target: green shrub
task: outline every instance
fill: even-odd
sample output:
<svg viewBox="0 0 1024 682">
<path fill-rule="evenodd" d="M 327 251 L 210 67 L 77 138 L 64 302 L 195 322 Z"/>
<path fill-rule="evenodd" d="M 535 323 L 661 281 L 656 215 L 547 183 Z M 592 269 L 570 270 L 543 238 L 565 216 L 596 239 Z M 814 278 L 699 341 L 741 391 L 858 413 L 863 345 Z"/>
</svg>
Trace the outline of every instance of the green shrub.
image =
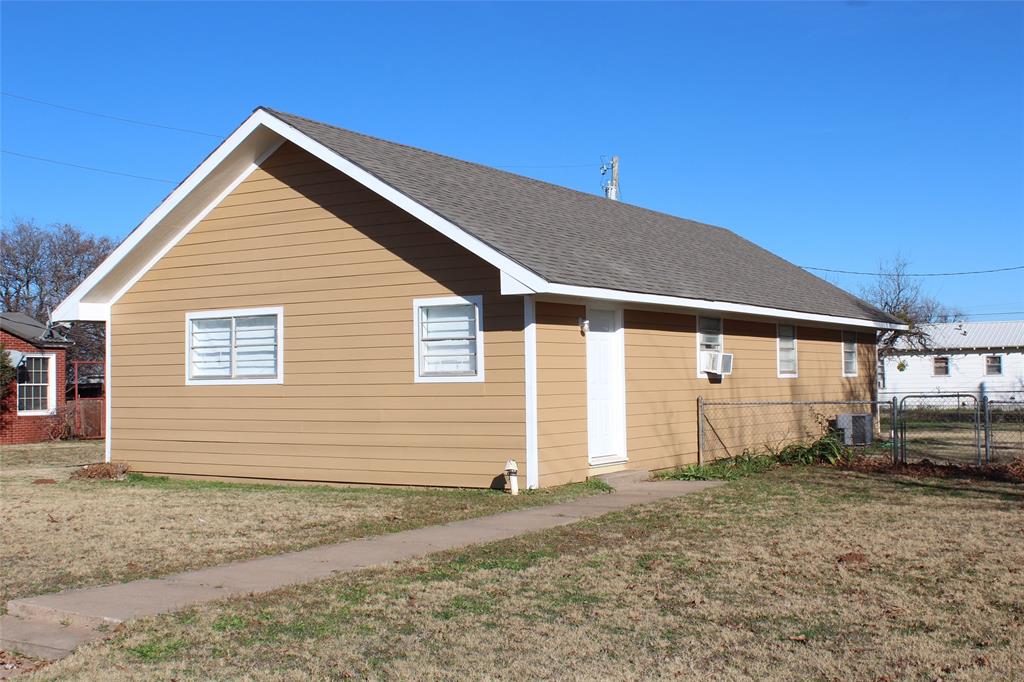
<svg viewBox="0 0 1024 682">
<path fill-rule="evenodd" d="M 659 474 L 660 478 L 678 480 L 732 480 L 765 472 L 777 465 L 784 465 L 788 466 L 822 464 L 834 465 L 852 460 L 852 453 L 838 438 L 837 434 L 828 433 L 811 443 L 793 443 L 776 452 L 753 454 L 746 452 L 734 458 L 717 460 L 706 464 L 692 464 Z"/>
</svg>

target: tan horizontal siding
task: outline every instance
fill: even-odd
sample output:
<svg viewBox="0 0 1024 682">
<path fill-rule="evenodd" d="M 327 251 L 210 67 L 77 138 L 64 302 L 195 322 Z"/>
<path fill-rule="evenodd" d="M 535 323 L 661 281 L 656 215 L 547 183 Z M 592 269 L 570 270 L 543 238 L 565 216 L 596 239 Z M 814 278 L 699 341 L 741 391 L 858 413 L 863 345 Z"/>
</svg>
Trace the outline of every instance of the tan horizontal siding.
<svg viewBox="0 0 1024 682">
<path fill-rule="evenodd" d="M 873 334 L 859 334 L 860 372 L 858 378 L 842 378 L 841 330 L 798 326 L 798 379 L 778 378 L 776 328 L 775 323 L 724 319 L 724 351 L 734 354 L 734 373 L 718 382 L 697 377 L 696 319 L 693 315 L 627 310 L 625 316 L 627 399 L 627 446 L 630 468 L 657 469 L 697 461 L 697 399 L 716 400 L 870 400 L 874 378 Z M 708 439 L 720 436 L 734 455 L 746 446 L 775 445 L 766 441 L 779 427 L 760 421 L 754 410 L 716 410 L 713 425 L 718 434 L 707 432 Z M 772 408 L 772 422 L 789 421 L 803 429 L 811 428 L 809 411 L 799 408 Z"/>
<path fill-rule="evenodd" d="M 501 296 L 497 270 L 379 197 L 292 145 L 285 145 L 248 177 L 126 293 L 113 309 L 111 406 L 113 457 L 131 462 L 138 471 L 202 476 L 393 484 L 490 486 L 510 456 L 522 459 L 525 446 L 524 371 L 521 298 Z M 185 386 L 185 314 L 193 311 L 268 306 L 284 306 L 284 385 Z M 485 382 L 474 383 L 413 383 L 413 298 L 452 295 L 484 295 Z M 563 396 L 552 396 L 549 404 L 560 410 L 575 404 Z"/>
<path fill-rule="evenodd" d="M 536 302 L 537 337 L 538 423 L 538 443 L 541 487 L 586 479 L 588 469 L 587 454 L 588 429 L 587 424 L 587 381 L 585 337 L 580 333 L 579 318 L 585 315 L 585 306 L 543 302 Z"/>
</svg>

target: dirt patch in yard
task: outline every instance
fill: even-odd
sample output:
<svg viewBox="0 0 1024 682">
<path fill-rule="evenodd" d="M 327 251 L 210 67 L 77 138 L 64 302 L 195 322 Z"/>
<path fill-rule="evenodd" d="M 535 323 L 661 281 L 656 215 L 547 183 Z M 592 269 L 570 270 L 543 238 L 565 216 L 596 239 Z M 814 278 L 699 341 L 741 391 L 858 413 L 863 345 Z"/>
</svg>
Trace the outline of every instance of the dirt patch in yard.
<svg viewBox="0 0 1024 682">
<path fill-rule="evenodd" d="M 917 478 L 932 478 L 978 480 L 1024 483 L 1024 458 L 1017 458 L 1005 463 L 994 463 L 980 466 L 968 464 L 950 463 L 940 463 L 925 459 L 915 462 L 893 464 L 890 460 L 878 457 L 856 459 L 846 465 L 850 470 Z"/>
<path fill-rule="evenodd" d="M 897 478 L 836 468 L 785 467 L 702 493 L 498 543 L 330 579 L 249 599 L 235 599 L 131 624 L 111 641 L 95 644 L 38 674 L 44 678 L 101 679 L 112 670 L 127 679 L 222 678 L 243 674 L 249 679 L 455 679 L 976 680 L 1015 679 L 1024 665 L 1024 489 L 1019 485 L 978 480 Z"/>
<path fill-rule="evenodd" d="M 159 575 L 263 555 L 559 501 L 597 492 L 595 486 L 577 485 L 513 496 L 489 490 L 362 488 L 236 484 L 128 476 L 126 480 L 68 480 L 81 465 L 102 459 L 102 442 L 4 446 L 0 458 L 0 609 L 11 598 Z M 35 484 L 40 479 L 55 480 L 52 484 Z"/>
</svg>

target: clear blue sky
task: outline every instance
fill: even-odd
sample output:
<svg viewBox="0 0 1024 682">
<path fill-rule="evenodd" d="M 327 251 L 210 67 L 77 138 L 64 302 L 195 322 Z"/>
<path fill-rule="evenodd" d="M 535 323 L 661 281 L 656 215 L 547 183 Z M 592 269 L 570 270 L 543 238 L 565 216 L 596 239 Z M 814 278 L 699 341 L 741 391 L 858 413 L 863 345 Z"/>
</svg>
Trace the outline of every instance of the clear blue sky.
<svg viewBox="0 0 1024 682">
<path fill-rule="evenodd" d="M 1024 264 L 1024 5 L 1018 3 L 484 4 L 2 3 L 2 90 L 82 109 L 225 135 L 261 103 L 353 129 L 597 193 L 600 155 L 621 155 L 623 200 L 730 228 L 798 264 L 872 271 L 899 251 L 923 272 L 987 269 Z M 178 182 L 218 143 L 211 137 L 114 122 L 6 97 L 2 98 L 2 145 L 9 151 Z M 90 231 L 122 237 L 152 210 L 173 185 L 64 167 L 4 154 L 2 158 L 2 214 L 5 222 L 16 216 L 77 224 Z M 929 293 L 972 314 L 1024 310 L 1024 271 L 1008 274 L 926 280 Z M 835 275 L 831 281 L 855 291 L 863 278 Z"/>
</svg>

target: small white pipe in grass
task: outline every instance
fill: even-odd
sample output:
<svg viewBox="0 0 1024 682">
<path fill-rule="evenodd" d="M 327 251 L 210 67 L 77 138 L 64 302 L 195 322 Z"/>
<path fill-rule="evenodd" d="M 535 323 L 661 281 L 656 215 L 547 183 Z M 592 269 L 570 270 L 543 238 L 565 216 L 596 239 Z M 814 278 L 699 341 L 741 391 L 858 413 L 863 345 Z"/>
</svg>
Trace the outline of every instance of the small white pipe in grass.
<svg viewBox="0 0 1024 682">
<path fill-rule="evenodd" d="M 519 494 L 518 479 L 518 465 L 516 461 L 511 459 L 506 462 L 505 469 L 506 478 L 508 479 L 510 492 L 514 496 Z"/>
</svg>

